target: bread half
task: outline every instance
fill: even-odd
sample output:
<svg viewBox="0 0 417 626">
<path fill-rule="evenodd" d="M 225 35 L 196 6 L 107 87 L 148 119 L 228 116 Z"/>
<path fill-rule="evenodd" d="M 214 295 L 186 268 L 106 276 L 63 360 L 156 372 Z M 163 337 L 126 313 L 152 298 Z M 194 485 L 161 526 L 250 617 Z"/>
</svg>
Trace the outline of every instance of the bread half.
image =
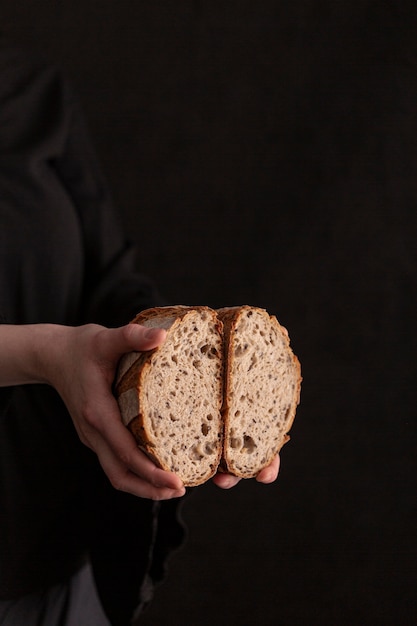
<svg viewBox="0 0 417 626">
<path fill-rule="evenodd" d="M 176 306 L 150 309 L 139 314 L 132 322 L 149 327 L 161 327 L 167 330 L 166 340 L 161 346 L 148 352 L 127 354 L 121 359 L 116 378 L 115 389 L 123 421 L 133 434 L 139 446 L 159 467 L 177 474 L 186 486 L 195 486 L 205 482 L 216 473 L 221 456 L 223 428 L 221 414 L 223 375 L 222 340 L 222 326 L 213 310 L 207 307 L 192 307 Z"/>
<path fill-rule="evenodd" d="M 247 306 L 220 309 L 217 313 L 224 326 L 225 373 L 223 409 L 224 435 L 222 469 L 239 477 L 248 478 L 256 476 L 262 468 L 266 467 L 289 439 L 288 433 L 292 425 L 300 397 L 301 375 L 299 361 L 291 350 L 288 334 L 285 328 L 280 325 L 275 317 L 268 314 L 265 310 Z"/>
</svg>

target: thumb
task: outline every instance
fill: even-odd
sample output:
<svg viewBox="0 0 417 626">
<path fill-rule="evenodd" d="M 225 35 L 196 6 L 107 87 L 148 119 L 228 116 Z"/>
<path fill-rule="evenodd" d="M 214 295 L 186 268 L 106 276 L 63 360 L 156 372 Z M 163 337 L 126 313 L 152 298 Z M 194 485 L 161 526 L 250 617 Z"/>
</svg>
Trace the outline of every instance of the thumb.
<svg viewBox="0 0 417 626">
<path fill-rule="evenodd" d="M 102 348 L 109 358 L 119 358 L 126 353 L 136 351 L 146 351 L 157 347 L 166 339 L 166 331 L 161 328 L 147 328 L 138 324 L 129 324 L 115 329 L 108 329 L 103 340 Z"/>
</svg>

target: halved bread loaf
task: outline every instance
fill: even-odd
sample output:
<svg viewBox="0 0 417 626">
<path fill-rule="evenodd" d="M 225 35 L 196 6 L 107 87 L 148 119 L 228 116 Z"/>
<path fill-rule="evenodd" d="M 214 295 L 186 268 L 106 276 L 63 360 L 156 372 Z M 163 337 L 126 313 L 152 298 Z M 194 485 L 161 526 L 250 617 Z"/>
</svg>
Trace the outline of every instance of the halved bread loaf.
<svg viewBox="0 0 417 626">
<path fill-rule="evenodd" d="M 221 416 L 223 369 L 221 324 L 214 311 L 206 307 L 192 307 L 177 306 L 151 309 L 141 313 L 131 322 L 150 327 L 161 327 L 167 330 L 166 340 L 159 348 L 148 352 L 127 354 L 120 361 L 115 385 L 115 389 L 123 421 L 133 434 L 141 448 L 162 468 L 176 473 L 186 486 L 196 486 L 206 481 L 215 474 L 221 457 L 223 428 Z"/>
<path fill-rule="evenodd" d="M 256 476 L 262 468 L 266 467 L 289 438 L 288 433 L 291 427 L 299 400 L 301 383 L 300 364 L 291 350 L 287 330 L 263 309 L 248 306 L 230 307 L 215 311 L 207 307 L 192 307 L 177 306 L 151 309 L 140 313 L 132 322 L 149 327 L 161 327 L 167 330 L 166 340 L 159 348 L 148 352 L 127 354 L 121 359 L 116 379 L 115 390 L 123 420 L 135 437 L 140 447 L 162 468 L 177 473 L 186 486 L 195 486 L 207 481 L 219 469 L 244 478 Z"/>
<path fill-rule="evenodd" d="M 237 476 L 247 478 L 256 476 L 262 468 L 266 467 L 289 439 L 288 433 L 294 420 L 296 409 L 299 402 L 301 381 L 300 364 L 291 349 L 287 330 L 280 325 L 275 317 L 268 314 L 265 310 L 247 306 L 220 309 L 217 313 L 224 325 L 225 370 L 223 411 L 224 435 L 222 469 Z"/>
</svg>

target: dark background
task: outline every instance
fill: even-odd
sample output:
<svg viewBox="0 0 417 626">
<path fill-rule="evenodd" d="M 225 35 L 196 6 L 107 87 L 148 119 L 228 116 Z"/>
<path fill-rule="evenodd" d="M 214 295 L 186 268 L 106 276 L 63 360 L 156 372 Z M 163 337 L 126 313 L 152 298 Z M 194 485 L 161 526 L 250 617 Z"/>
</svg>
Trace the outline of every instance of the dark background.
<svg viewBox="0 0 417 626">
<path fill-rule="evenodd" d="M 417 10 L 411 2 L 226 0 L 129 1 L 93 0 L 18 2 L 3 0 L 0 11 L 1 25 L 14 39 L 60 64 L 71 77 L 83 102 L 96 146 L 126 227 L 139 246 L 138 266 L 154 277 L 172 303 L 223 305 L 249 303 L 267 308 L 288 328 L 303 368 L 302 402 L 292 432 L 291 442 L 283 449 L 280 478 L 272 487 L 245 481 L 228 493 L 209 484 L 196 489 L 183 509 L 190 535 L 185 549 L 171 561 L 168 578 L 142 622 L 144 626 L 190 626 L 409 625 L 416 622 L 416 423 L 417 51 Z"/>
</svg>

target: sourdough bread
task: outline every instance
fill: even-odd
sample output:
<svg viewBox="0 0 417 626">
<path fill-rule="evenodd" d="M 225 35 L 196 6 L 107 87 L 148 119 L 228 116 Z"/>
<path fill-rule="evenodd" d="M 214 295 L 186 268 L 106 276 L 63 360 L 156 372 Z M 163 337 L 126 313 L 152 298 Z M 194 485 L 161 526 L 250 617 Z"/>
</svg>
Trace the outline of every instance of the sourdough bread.
<svg viewBox="0 0 417 626">
<path fill-rule="evenodd" d="M 288 433 L 294 420 L 296 409 L 299 402 L 301 381 L 300 364 L 291 349 L 287 330 L 280 325 L 275 317 L 268 314 L 265 310 L 247 306 L 220 309 L 217 313 L 224 326 L 224 347 L 225 369 L 223 410 L 224 434 L 222 469 L 239 477 L 248 478 L 256 476 L 262 468 L 266 467 L 289 439 Z"/>
<path fill-rule="evenodd" d="M 215 311 L 207 307 L 174 306 L 150 309 L 139 314 L 132 322 L 149 327 L 162 327 L 168 332 L 165 342 L 155 350 L 127 354 L 121 359 L 116 377 L 115 390 L 123 421 L 133 434 L 140 448 L 162 468 L 176 473 L 188 487 L 205 483 L 219 469 L 243 478 L 253 477 L 268 465 L 287 441 L 299 400 L 301 383 L 300 364 L 291 349 L 287 330 L 263 309 L 249 306 L 229 307 Z"/>
<path fill-rule="evenodd" d="M 223 429 L 221 415 L 223 369 L 221 324 L 214 311 L 206 307 L 192 307 L 177 306 L 151 309 L 141 313 L 131 322 L 150 327 L 161 327 L 167 329 L 166 341 L 159 347 L 148 352 L 127 354 L 121 359 L 116 379 L 115 389 L 123 421 L 133 434 L 139 446 L 161 468 L 176 473 L 186 486 L 195 486 L 207 481 L 216 471 L 221 457 Z"/>
</svg>

